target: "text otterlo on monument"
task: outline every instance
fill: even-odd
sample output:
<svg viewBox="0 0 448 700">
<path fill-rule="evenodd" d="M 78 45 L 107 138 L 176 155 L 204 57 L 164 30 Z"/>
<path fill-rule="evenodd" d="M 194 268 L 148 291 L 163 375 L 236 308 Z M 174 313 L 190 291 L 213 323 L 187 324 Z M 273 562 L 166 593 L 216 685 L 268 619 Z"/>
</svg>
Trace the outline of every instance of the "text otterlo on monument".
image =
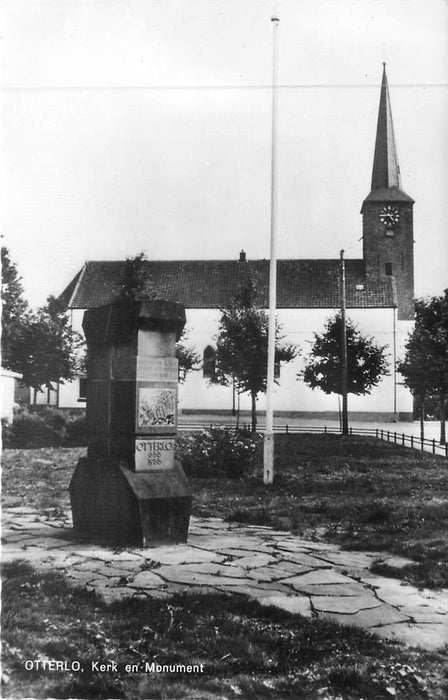
<svg viewBox="0 0 448 700">
<path fill-rule="evenodd" d="M 135 471 L 159 470 L 172 469 L 174 464 L 174 439 L 136 439 L 135 444 Z"/>
</svg>

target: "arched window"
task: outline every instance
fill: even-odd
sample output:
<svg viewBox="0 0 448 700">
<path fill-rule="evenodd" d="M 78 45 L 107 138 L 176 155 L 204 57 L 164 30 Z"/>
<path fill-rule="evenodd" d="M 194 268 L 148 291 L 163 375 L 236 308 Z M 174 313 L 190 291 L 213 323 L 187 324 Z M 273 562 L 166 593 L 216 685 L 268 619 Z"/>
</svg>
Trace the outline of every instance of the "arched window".
<svg viewBox="0 0 448 700">
<path fill-rule="evenodd" d="M 203 355 L 203 378 L 213 379 L 215 375 L 216 353 L 213 347 L 212 348 L 210 345 L 205 348 Z"/>
</svg>

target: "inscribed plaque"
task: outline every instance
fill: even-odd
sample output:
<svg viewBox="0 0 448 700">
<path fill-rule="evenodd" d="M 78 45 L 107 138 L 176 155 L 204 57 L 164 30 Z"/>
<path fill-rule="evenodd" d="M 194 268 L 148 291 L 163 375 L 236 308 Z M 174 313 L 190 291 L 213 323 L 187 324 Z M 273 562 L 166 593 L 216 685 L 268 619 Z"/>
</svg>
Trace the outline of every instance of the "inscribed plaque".
<svg viewBox="0 0 448 700">
<path fill-rule="evenodd" d="M 137 356 L 137 378 L 149 381 L 178 381 L 178 359 L 167 357 Z"/>
<path fill-rule="evenodd" d="M 160 470 L 165 470 L 172 469 L 174 465 L 174 439 L 136 439 L 135 444 L 135 467 L 136 471 Z"/>
</svg>

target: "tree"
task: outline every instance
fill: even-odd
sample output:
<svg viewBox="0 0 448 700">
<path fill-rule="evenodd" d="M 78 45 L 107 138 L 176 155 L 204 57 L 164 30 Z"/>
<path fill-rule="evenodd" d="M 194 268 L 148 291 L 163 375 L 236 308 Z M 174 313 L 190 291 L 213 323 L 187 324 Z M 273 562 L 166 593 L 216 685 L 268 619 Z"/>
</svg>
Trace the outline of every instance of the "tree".
<svg viewBox="0 0 448 700">
<path fill-rule="evenodd" d="M 34 388 L 34 403 L 38 391 L 42 391 L 44 386 L 49 390 L 54 388 L 53 384 L 57 384 L 73 378 L 79 369 L 82 361 L 81 352 L 83 341 L 80 334 L 72 330 L 69 319 L 62 302 L 55 297 L 49 296 L 46 305 L 42 307 L 34 314 L 30 314 L 26 325 L 23 330 L 20 348 L 18 352 L 19 370 L 22 374 L 24 385 Z"/>
<path fill-rule="evenodd" d="M 405 348 L 405 358 L 397 363 L 397 369 L 402 374 L 405 384 L 410 388 L 414 395 L 418 396 L 423 400 L 428 396 L 437 396 L 439 403 L 440 433 L 440 444 L 446 444 L 446 402 L 448 394 L 448 288 L 442 296 L 415 300 L 415 326 L 413 332 L 409 335 Z M 421 413 L 424 417 L 424 405 Z"/>
<path fill-rule="evenodd" d="M 157 289 L 152 282 L 148 270 L 146 255 L 142 252 L 133 258 L 127 258 L 124 267 L 124 277 L 120 297 L 123 301 L 138 301 L 145 300 L 163 299 L 164 295 L 163 290 Z M 187 376 L 190 371 L 196 371 L 199 367 L 200 359 L 194 348 L 186 344 L 188 333 L 184 328 L 180 339 L 176 344 L 176 356 L 179 362 L 179 383 L 185 382 Z"/>
<path fill-rule="evenodd" d="M 339 313 L 326 322 L 325 330 L 322 335 L 314 334 L 314 342 L 304 368 L 297 376 L 313 389 L 319 388 L 327 394 L 333 393 L 342 394 L 342 319 Z M 373 387 L 379 383 L 382 376 L 388 374 L 388 363 L 385 352 L 386 346 L 379 346 L 370 338 L 363 336 L 351 320 L 347 318 L 346 325 L 347 353 L 347 392 L 356 395 L 364 395 L 370 393 Z"/>
<path fill-rule="evenodd" d="M 72 330 L 62 302 L 50 295 L 46 304 L 34 313 L 30 310 L 27 302 L 23 297 L 23 287 L 16 266 L 11 260 L 8 249 L 3 246 L 1 251 L 2 265 L 2 362 L 4 366 L 22 374 L 22 383 L 34 389 L 34 402 L 37 394 L 44 386 L 49 390 L 53 388 L 53 383 L 72 379 L 79 366 L 80 360 L 80 350 L 83 344 L 81 336 Z"/>
<path fill-rule="evenodd" d="M 429 376 L 427 366 L 427 344 L 423 334 L 415 328 L 413 333 L 409 337 L 405 345 L 406 354 L 404 360 L 397 361 L 397 371 L 402 375 L 404 383 L 411 391 L 414 397 L 420 399 L 420 434 L 422 441 L 424 438 L 424 427 L 425 407 L 426 399 L 430 392 L 430 387 Z"/>
<path fill-rule="evenodd" d="M 140 254 L 132 258 L 127 258 L 124 264 L 124 273 L 123 282 L 120 295 L 122 300 L 139 301 L 145 299 L 160 299 L 164 297 L 158 296 L 157 291 L 151 281 L 147 266 L 147 259 L 145 253 L 141 252 Z"/>
<path fill-rule="evenodd" d="M 23 297 L 23 288 L 20 277 L 15 264 L 11 259 L 7 248 L 2 246 L 1 251 L 2 277 L 1 293 L 2 303 L 2 333 L 1 342 L 2 364 L 5 368 L 15 371 L 21 371 L 20 362 L 18 356 L 23 343 L 23 333 L 29 319 L 29 310 L 27 301 Z"/>
<path fill-rule="evenodd" d="M 200 356 L 193 348 L 193 347 L 186 344 L 188 337 L 188 331 L 184 330 L 180 338 L 176 345 L 176 356 L 179 362 L 179 382 L 184 383 L 189 372 L 198 370 L 200 363 Z"/>
<path fill-rule="evenodd" d="M 215 373 L 212 382 L 227 386 L 235 380 L 243 393 L 249 393 L 251 397 L 251 414 L 252 432 L 256 431 L 256 406 L 258 394 L 266 392 L 268 340 L 268 315 L 258 302 L 259 295 L 256 277 L 248 265 L 236 295 L 231 300 L 228 306 L 222 309 L 216 344 L 216 356 Z M 291 361 L 298 353 L 297 347 L 284 343 L 280 327 L 277 323 L 275 359 L 277 363 Z"/>
</svg>

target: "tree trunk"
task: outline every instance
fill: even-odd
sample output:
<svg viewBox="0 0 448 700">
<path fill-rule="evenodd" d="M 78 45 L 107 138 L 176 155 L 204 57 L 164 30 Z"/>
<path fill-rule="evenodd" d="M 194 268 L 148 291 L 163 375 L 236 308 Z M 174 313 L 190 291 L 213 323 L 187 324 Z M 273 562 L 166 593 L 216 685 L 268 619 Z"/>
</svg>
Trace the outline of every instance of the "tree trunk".
<svg viewBox="0 0 448 700">
<path fill-rule="evenodd" d="M 420 421 L 420 438 L 422 442 L 424 439 L 424 429 L 425 407 L 425 396 L 421 396 Z"/>
<path fill-rule="evenodd" d="M 446 396 L 444 392 L 440 396 L 440 444 L 445 445 L 446 443 L 446 431 L 445 422 L 446 418 L 445 413 L 445 406 Z"/>
<path fill-rule="evenodd" d="M 240 396 L 241 396 L 239 387 L 238 385 L 237 396 L 237 427 L 239 427 L 240 423 Z"/>
<path fill-rule="evenodd" d="M 347 391 L 342 397 L 342 435 L 349 435 L 348 411 L 348 396 Z"/>
<path fill-rule="evenodd" d="M 257 395 L 255 393 L 251 393 L 251 427 L 252 433 L 256 432 L 257 421 L 256 410 L 256 399 Z"/>
<path fill-rule="evenodd" d="M 33 405 L 36 405 L 37 399 L 37 388 L 33 388 Z"/>
</svg>

